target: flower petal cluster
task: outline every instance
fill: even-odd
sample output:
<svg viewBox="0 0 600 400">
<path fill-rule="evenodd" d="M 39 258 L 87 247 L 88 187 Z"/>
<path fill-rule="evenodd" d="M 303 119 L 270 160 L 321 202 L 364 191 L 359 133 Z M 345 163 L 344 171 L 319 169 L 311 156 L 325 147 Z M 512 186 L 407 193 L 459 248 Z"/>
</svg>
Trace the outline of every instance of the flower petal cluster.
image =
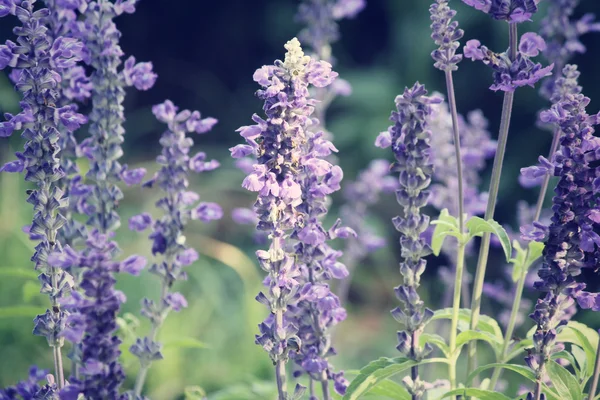
<svg viewBox="0 0 600 400">
<path fill-rule="evenodd" d="M 460 47 L 459 40 L 464 36 L 464 31 L 458 27 L 458 21 L 452 21 L 456 14 L 456 11 L 450 8 L 447 0 L 437 0 L 430 7 L 430 14 L 432 34 L 431 36 L 438 48 L 431 53 L 432 58 L 436 61 L 434 66 L 443 71 L 454 71 L 458 69 L 457 65 L 464 57 L 460 54 L 456 54 L 456 50 Z"/>
<path fill-rule="evenodd" d="M 318 58 L 329 61 L 331 51 L 330 45 L 339 39 L 339 28 L 336 21 L 346 18 L 354 18 L 366 5 L 366 0 L 303 0 L 299 7 L 296 19 L 307 26 L 299 33 L 299 38 L 302 43 L 311 47 L 312 51 L 316 53 Z"/>
<path fill-rule="evenodd" d="M 432 111 L 432 105 L 440 103 L 442 99 L 435 97 L 428 97 L 425 87 L 417 83 L 411 88 L 406 88 L 403 94 L 396 97 L 395 102 L 397 111 L 392 112 L 390 119 L 394 123 L 383 136 L 387 136 L 396 161 L 392 166 L 392 171 L 399 173 L 399 188 L 396 192 L 397 201 L 404 209 L 403 216 L 394 217 L 393 222 L 400 235 L 401 255 L 400 272 L 403 277 L 403 284 L 395 288 L 396 296 L 402 305 L 392 310 L 393 317 L 404 326 L 405 331 L 398 331 L 398 350 L 407 358 L 419 361 L 432 350 L 429 345 L 422 349 L 419 344 L 419 336 L 428 320 L 433 316 L 433 312 L 425 306 L 417 291 L 420 284 L 420 278 L 426 267 L 425 257 L 432 252 L 423 235 L 429 225 L 429 217 L 420 211 L 428 202 L 430 195 L 428 188 L 431 182 L 433 173 L 433 165 L 430 158 L 431 144 L 431 132 L 428 126 L 427 120 Z M 425 389 L 421 379 L 415 379 L 408 389 L 413 393 L 422 393 Z"/>
<path fill-rule="evenodd" d="M 23 399 L 27 400 L 36 398 L 35 396 L 40 392 L 41 388 L 38 383 L 47 377 L 48 371 L 38 369 L 36 366 L 32 366 L 29 371 L 29 374 L 27 380 L 22 381 L 13 386 L 8 387 L 0 390 L 0 400 L 12 400 Z M 0 4 L 0 12 L 1 10 L 1 2 Z"/>
<path fill-rule="evenodd" d="M 551 63 L 555 64 L 554 75 L 543 82 L 540 91 L 545 98 L 550 99 L 553 93 L 556 79 L 560 78 L 563 69 L 574 55 L 585 53 L 586 49 L 580 38 L 587 33 L 592 32 L 600 32 L 600 22 L 596 22 L 594 14 L 586 14 L 578 19 L 574 19 L 575 10 L 581 1 L 577 0 L 546 0 L 547 6 L 546 16 L 541 21 L 539 34 L 545 41 L 547 46 L 543 53 L 544 57 Z"/>
<path fill-rule="evenodd" d="M 531 17 L 538 9 L 537 3 L 538 4 L 540 0 L 463 0 L 464 3 L 488 14 L 495 20 L 503 20 L 512 23 L 518 23 L 528 21 Z"/>
<path fill-rule="evenodd" d="M 135 231 L 143 231 L 152 226 L 152 232 L 149 237 L 152 242 L 152 253 L 162 255 L 162 260 L 150 266 L 150 272 L 158 276 L 161 282 L 161 297 L 159 303 L 149 299 L 142 300 L 142 314 L 150 319 L 152 327 L 148 336 L 138 339 L 129 350 L 138 357 L 143 368 L 148 367 L 151 361 L 162 358 L 160 343 L 155 340 L 158 330 L 170 311 L 179 311 L 188 305 L 182 294 L 169 290 L 177 280 L 185 280 L 187 276 L 183 268 L 190 265 L 198 259 L 198 254 L 194 249 L 187 246 L 184 230 L 189 221 L 195 219 L 205 222 L 220 219 L 223 214 L 221 207 L 216 203 L 200 202 L 200 195 L 193 191 L 189 191 L 189 177 L 191 172 L 199 173 L 215 169 L 220 165 L 216 160 L 206 161 L 206 155 L 202 151 L 190 156 L 190 150 L 195 141 L 186 134 L 191 133 L 202 134 L 208 132 L 218 121 L 213 118 L 201 118 L 199 111 L 179 110 L 169 99 L 151 109 L 158 120 L 168 125 L 168 129 L 162 135 L 160 141 L 162 150 L 156 161 L 161 167 L 151 180 L 145 183 L 144 187 L 158 186 L 164 194 L 155 204 L 163 213 L 161 218 L 153 222 L 151 216 L 147 213 L 134 216 L 129 220 L 129 228 Z"/>
<path fill-rule="evenodd" d="M 600 142 L 594 135 L 593 126 L 599 123 L 599 116 L 590 116 L 585 112 L 590 100 L 579 92 L 580 88 L 575 85 L 575 91 L 563 91 L 562 95 L 556 97 L 551 109 L 541 113 L 540 117 L 543 122 L 553 124 L 560 130 L 560 148 L 553 161 L 555 166 L 553 175 L 559 178 L 553 201 L 553 216 L 547 232 L 543 257 L 544 262 L 538 273 L 540 280 L 535 283 L 536 289 L 546 292 L 545 296 L 537 302 L 534 313 L 530 316 L 537 324 L 537 329 L 534 335 L 534 347 L 526 359 L 529 366 L 540 374 L 543 370 L 543 365 L 555 351 L 560 350 L 560 346 L 556 344 L 557 329 L 566 322 L 565 314 L 576 299 L 581 308 L 600 310 L 599 295 L 583 291 L 586 284 L 577 282 L 575 278 L 580 274 L 582 268 L 597 268 L 600 252 L 600 221 L 595 212 L 600 206 L 598 199 L 600 191 L 599 177 L 600 170 L 598 166 Z M 566 66 L 563 71 L 566 80 L 571 80 L 578 75 L 575 66 Z M 560 88 L 561 82 L 556 83 Z"/>
<path fill-rule="evenodd" d="M 322 219 L 328 212 L 329 196 L 340 189 L 343 173 L 340 167 L 326 160 L 336 149 L 330 141 L 325 138 L 323 132 L 313 133 L 309 131 L 308 140 L 304 148 L 300 163 L 303 168 L 301 179 L 302 203 L 298 205 L 297 210 L 302 213 L 303 223 L 298 225 L 291 237 L 299 240 L 295 247 L 295 255 L 300 268 L 299 280 L 302 286 L 294 308 L 290 314 L 295 316 L 294 325 L 298 327 L 298 335 L 302 344 L 298 352 L 293 355 L 294 360 L 302 369 L 296 375 L 305 372 L 314 380 L 326 383 L 328 379 L 333 381 L 335 390 L 340 394 L 344 394 L 348 383 L 342 373 L 335 373 L 327 358 L 336 354 L 331 342 L 330 329 L 346 318 L 346 311 L 341 305 L 339 298 L 332 292 L 328 282 L 333 279 L 343 279 L 349 275 L 346 266 L 339 261 L 343 252 L 334 250 L 328 242 L 337 238 L 356 237 L 356 233 L 348 227 L 343 227 L 339 219 L 328 231 L 324 228 Z"/>
<path fill-rule="evenodd" d="M 468 41 L 464 47 L 463 53 L 465 57 L 474 61 L 478 60 L 489 66 L 493 69 L 493 74 L 494 82 L 489 88 L 494 91 L 501 90 L 507 92 L 513 91 L 518 87 L 529 86 L 533 87 L 539 80 L 547 76 L 551 75 L 554 64 L 544 67 L 539 63 L 535 63 L 530 59 L 536 56 L 546 48 L 544 40 L 534 32 L 529 32 L 522 35 L 520 40 L 516 57 L 512 62 L 507 53 L 494 53 L 485 46 L 481 45 L 481 42 L 475 39 Z"/>
<path fill-rule="evenodd" d="M 257 300 L 267 306 L 272 315 L 259 325 L 260 334 L 256 336 L 256 343 L 262 346 L 269 354 L 274 363 L 284 363 L 288 361 L 290 351 L 299 349 L 298 328 L 289 318 L 282 318 L 300 289 L 300 271 L 291 247 L 290 235 L 305 218 L 299 207 L 302 203 L 302 160 L 311 135 L 308 130 L 318 122 L 310 116 L 314 113 L 315 101 L 309 97 L 308 86 L 324 87 L 332 83 L 338 73 L 332 72 L 330 63 L 312 59 L 304 54 L 298 40 L 294 38 L 284 45 L 287 51 L 284 61 L 277 60 L 274 65 L 264 66 L 255 72 L 254 79 L 261 87 L 256 94 L 264 102 L 265 120 L 255 114 L 252 118 L 256 124 L 238 129 L 247 144 L 231 148 L 232 156 L 239 157 L 254 153 L 256 160 L 251 171 L 242 183 L 242 187 L 259 195 L 254 207 L 259 220 L 257 229 L 268 233 L 270 238 L 270 249 L 256 251 L 260 267 L 268 273 L 265 283 L 269 291 L 257 295 Z M 316 241 L 322 236 L 318 233 L 307 230 L 304 234 Z M 315 161 L 311 167 L 320 172 L 327 166 Z"/>
<path fill-rule="evenodd" d="M 35 318 L 34 334 L 46 337 L 50 346 L 61 347 L 63 343 L 63 331 L 68 313 L 62 310 L 59 303 L 61 299 L 69 296 L 74 283 L 70 274 L 54 265 L 49 258 L 49 254 L 62 251 L 58 233 L 67 221 L 63 214 L 68 205 L 68 199 L 59 182 L 66 174 L 59 157 L 63 143 L 61 131 L 69 135 L 87 120 L 84 116 L 76 112 L 76 107 L 67 101 L 60 102 L 61 74 L 72 67 L 82 59 L 82 44 L 77 40 L 60 36 L 54 37 L 46 24 L 51 11 L 47 8 L 35 9 L 35 0 L 16 2 L 9 7 L 5 5 L 0 15 L 15 14 L 23 25 L 13 28 L 18 37 L 17 42 L 7 41 L 5 45 L 0 45 L 0 69 L 11 66 L 16 89 L 22 93 L 21 111 L 18 115 L 5 114 L 6 121 L 0 123 L 0 136 L 10 136 L 14 130 L 23 130 L 22 136 L 26 141 L 24 151 L 17 153 L 17 160 L 4 165 L 0 170 L 8 172 L 25 172 L 25 180 L 36 185 L 35 189 L 29 191 L 27 202 L 33 205 L 35 213 L 29 231 L 31 238 L 38 241 L 32 260 L 40 273 L 41 291 L 50 297 L 52 308 Z"/>
</svg>

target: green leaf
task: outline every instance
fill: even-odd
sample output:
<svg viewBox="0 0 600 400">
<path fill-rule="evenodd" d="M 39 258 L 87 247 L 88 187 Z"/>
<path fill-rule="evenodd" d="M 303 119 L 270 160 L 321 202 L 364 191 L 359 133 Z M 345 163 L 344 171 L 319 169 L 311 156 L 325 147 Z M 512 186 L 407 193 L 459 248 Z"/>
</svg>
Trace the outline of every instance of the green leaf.
<svg viewBox="0 0 600 400">
<path fill-rule="evenodd" d="M 440 214 L 437 220 L 431 222 L 432 225 L 436 225 L 432 236 L 431 247 L 434 254 L 438 256 L 440 252 L 443 245 L 444 239 L 449 235 L 456 236 L 460 236 L 458 220 L 454 217 L 450 215 L 447 209 L 443 209 Z"/>
<path fill-rule="evenodd" d="M 538 259 L 541 257 L 545 246 L 544 243 L 537 242 L 535 241 L 530 241 L 528 247 L 528 251 L 529 251 L 525 265 L 527 269 Z"/>
<path fill-rule="evenodd" d="M 571 321 L 562 329 L 557 336 L 557 341 L 571 343 L 578 345 L 583 349 L 586 355 L 587 363 L 587 367 L 585 371 L 585 377 L 584 383 L 592 376 L 596 354 L 596 348 L 599 337 L 598 332 L 588 327 L 584 324 L 575 321 Z"/>
<path fill-rule="evenodd" d="M 569 352 L 565 350 L 563 350 L 556 353 L 552 354 L 551 360 L 563 359 L 568 361 L 575 371 L 577 376 L 581 375 L 578 367 L 578 364 L 575 359 L 573 355 Z M 584 359 L 585 357 L 585 353 L 578 347 L 574 345 L 572 345 L 572 351 L 574 347 L 575 348 L 579 349 L 584 355 Z"/>
<path fill-rule="evenodd" d="M 526 258 L 526 251 L 522 248 L 517 240 L 513 240 L 512 245 L 515 252 L 516 256 L 508 261 L 513 264 L 512 278 L 513 282 L 517 282 L 521 278 Z"/>
<path fill-rule="evenodd" d="M 437 347 L 448 357 L 449 353 L 449 348 L 444 338 L 441 335 L 424 333 L 419 336 L 419 346 L 423 346 L 427 343 L 433 344 Z"/>
<path fill-rule="evenodd" d="M 9 278 L 20 278 L 38 281 L 39 273 L 35 272 L 34 270 L 30 270 L 23 268 L 4 267 L 0 267 L 0 278 L 6 277 Z"/>
<path fill-rule="evenodd" d="M 481 331 L 489 333 L 501 340 L 503 340 L 502 332 L 497 322 L 492 318 L 486 315 L 480 315 L 477 328 Z M 471 309 L 459 309 L 459 320 L 464 328 L 463 331 L 467 331 L 471 320 Z M 442 319 L 452 319 L 452 308 L 446 308 L 435 311 L 431 321 Z M 459 324 L 459 329 L 461 328 L 461 324 Z"/>
<path fill-rule="evenodd" d="M 31 318 L 44 312 L 43 308 L 31 306 L 12 306 L 8 307 L 0 307 L 0 318 L 26 317 Z"/>
<path fill-rule="evenodd" d="M 500 240 L 507 261 L 511 260 L 511 242 L 509 237 L 504 228 L 497 222 L 492 219 L 487 220 L 487 221 L 480 217 L 472 216 L 466 224 L 470 237 L 480 236 L 484 233 L 491 233 L 496 235 Z"/>
<path fill-rule="evenodd" d="M 551 359 L 546 365 L 548 374 L 556 391 L 557 391 L 559 396 L 563 399 L 576 400 L 583 400 L 583 394 L 580 386 L 576 378 L 566 369 Z"/>
<path fill-rule="evenodd" d="M 416 362 L 405 358 L 381 358 L 370 363 L 361 369 L 359 375 L 352 381 L 345 394 L 342 400 L 355 400 L 366 394 L 383 381 L 414 366 L 435 363 L 448 363 L 448 360 L 439 358 L 426 359 L 420 362 Z"/>
<path fill-rule="evenodd" d="M 489 332 L 468 330 L 462 332 L 458 335 L 456 340 L 457 352 L 460 352 L 460 347 L 472 340 L 481 340 L 486 342 L 490 344 L 495 352 L 495 353 L 499 353 L 503 344 L 503 341 L 493 334 Z"/>
<path fill-rule="evenodd" d="M 482 372 L 489 369 L 498 368 L 506 369 L 517 373 L 534 383 L 536 379 L 535 374 L 532 370 L 527 367 L 520 365 L 514 364 L 496 363 L 481 366 L 477 368 L 471 373 L 469 375 L 466 381 L 467 384 L 470 384 L 474 378 Z M 546 394 L 547 400 L 566 400 L 561 398 L 549 388 L 545 385 L 543 385 L 543 392 Z"/>
<path fill-rule="evenodd" d="M 466 396 L 471 396 L 475 397 L 480 400 L 512 400 L 505 395 L 498 392 L 480 389 L 478 388 L 458 388 L 445 393 L 442 398 L 460 395 L 465 398 L 469 398 Z"/>
<path fill-rule="evenodd" d="M 185 396 L 185 400 L 202 400 L 206 399 L 206 393 L 202 387 L 198 386 L 189 386 L 184 389 Z"/>
<path fill-rule="evenodd" d="M 197 339 L 190 337 L 178 337 L 180 338 L 175 338 L 164 342 L 164 348 L 177 348 L 198 349 L 206 349 L 211 347 L 203 342 Z"/>
<path fill-rule="evenodd" d="M 391 399 L 400 400 L 411 400 L 411 396 L 408 392 L 403 385 L 388 379 L 382 381 L 370 390 L 368 395 L 383 396 Z M 346 377 L 352 376 L 356 376 L 360 374 L 360 370 L 346 370 L 345 373 Z M 335 399 L 341 399 L 343 397 L 334 392 L 331 396 Z"/>
<path fill-rule="evenodd" d="M 576 370 L 578 379 L 582 382 L 586 381 L 589 377 L 587 376 L 588 364 L 587 355 L 585 351 L 580 347 L 572 343 L 571 348 L 571 353 L 577 363 L 578 368 L 574 366 L 575 370 Z"/>
</svg>

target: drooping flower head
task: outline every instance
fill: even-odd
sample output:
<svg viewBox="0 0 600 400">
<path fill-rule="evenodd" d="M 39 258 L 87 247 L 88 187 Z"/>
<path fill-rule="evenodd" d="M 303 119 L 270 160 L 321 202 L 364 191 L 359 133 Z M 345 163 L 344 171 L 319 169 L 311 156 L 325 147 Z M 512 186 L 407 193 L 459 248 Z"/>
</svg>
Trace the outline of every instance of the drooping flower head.
<svg viewBox="0 0 600 400">
<path fill-rule="evenodd" d="M 501 53 L 494 53 L 485 46 L 481 45 L 481 42 L 475 39 L 467 41 L 463 51 L 464 56 L 474 61 L 479 60 L 493 69 L 493 74 L 494 82 L 490 87 L 491 90 L 514 91 L 517 87 L 529 86 L 533 87 L 541 78 L 551 75 L 554 65 L 544 67 L 539 63 L 532 62 L 531 58 L 535 57 L 547 47 L 544 41 L 538 34 L 529 32 L 522 35 L 518 47 L 516 57 L 512 61 L 507 52 Z"/>
<path fill-rule="evenodd" d="M 555 190 L 552 220 L 543 239 L 545 246 L 543 254 L 544 262 L 538 273 L 540 280 L 534 284 L 537 289 L 547 294 L 538 301 L 531 317 L 537 324 L 537 329 L 534 335 L 534 346 L 526 360 L 530 367 L 540 376 L 543 372 L 544 364 L 561 347 L 556 344 L 557 331 L 566 321 L 565 316 L 575 299 L 582 308 L 600 311 L 600 295 L 584 291 L 586 284 L 575 281 L 582 268 L 597 269 L 600 252 L 600 220 L 598 216 L 600 185 L 600 170 L 598 166 L 600 142 L 594 135 L 593 126 L 599 123 L 598 115 L 590 116 L 585 112 L 590 99 L 581 94 L 579 85 L 568 85 L 572 90 L 560 90 L 562 83 L 572 81 L 577 75 L 576 67 L 567 65 L 563 71 L 565 79 L 557 81 L 557 95 L 551 109 L 542 113 L 540 117 L 543 122 L 554 124 L 560 131 L 560 148 L 553 161 L 554 167 L 552 174 L 560 179 Z"/>
<path fill-rule="evenodd" d="M 404 357 L 414 360 L 422 360 L 432 349 L 428 346 L 422 349 L 419 343 L 419 336 L 428 320 L 433 316 L 433 312 L 425 306 L 417 291 L 420 284 L 420 278 L 426 267 L 425 257 L 432 252 L 423 235 L 429 225 L 429 217 L 419 210 L 428 203 L 430 193 L 428 189 L 432 178 L 433 166 L 430 160 L 430 148 L 431 132 L 428 126 L 427 119 L 431 112 L 432 105 L 442 102 L 440 98 L 426 96 L 427 92 L 424 86 L 417 83 L 411 88 L 406 88 L 403 94 L 396 97 L 395 101 L 397 110 L 393 112 L 390 120 L 395 123 L 377 139 L 380 147 L 391 147 L 396 161 L 392 166 L 392 171 L 399 173 L 399 188 L 396 192 L 397 200 L 404 210 L 404 215 L 393 218 L 393 222 L 400 235 L 401 255 L 400 272 L 403 278 L 403 284 L 395 288 L 396 295 L 401 305 L 392 311 L 393 317 L 404 326 L 404 330 L 398 333 L 398 349 Z M 425 390 L 425 384 L 418 377 L 405 382 L 409 392 L 420 396 Z"/>
<path fill-rule="evenodd" d="M 256 124 L 242 127 L 238 130 L 247 143 L 230 149 L 234 157 L 255 154 L 256 160 L 251 171 L 241 185 L 249 191 L 257 192 L 258 198 L 254 206 L 259 220 L 257 229 L 269 233 L 270 245 L 269 250 L 258 250 L 257 257 L 260 265 L 268 274 L 265 283 L 269 290 L 257 296 L 257 300 L 267 306 L 272 314 L 259 326 L 260 334 L 256 336 L 256 343 L 262 346 L 269 354 L 275 364 L 287 363 L 290 351 L 299 349 L 298 328 L 284 315 L 300 288 L 299 281 L 300 270 L 292 253 L 290 234 L 304 219 L 299 207 L 302 203 L 302 160 L 311 135 L 308 130 L 317 123 L 312 117 L 315 101 L 309 97 L 308 86 L 324 87 L 330 84 L 337 75 L 329 63 L 312 59 L 304 54 L 298 40 L 294 38 L 285 45 L 287 52 L 283 61 L 277 60 L 274 65 L 264 66 L 255 72 L 254 79 L 261 87 L 256 95 L 263 101 L 266 120 L 254 114 L 253 119 Z"/>
<path fill-rule="evenodd" d="M 138 357 L 142 368 L 147 369 L 152 361 L 162 358 L 160 343 L 156 341 L 156 334 L 170 311 L 178 311 L 187 306 L 187 301 L 181 293 L 171 292 L 171 288 L 177 280 L 185 280 L 187 276 L 183 268 L 190 265 L 199 258 L 198 253 L 192 248 L 187 246 L 184 230 L 189 221 L 195 219 L 208 222 L 222 218 L 223 212 L 218 204 L 210 202 L 199 202 L 201 196 L 193 191 L 188 190 L 190 172 L 200 173 L 216 169 L 220 164 L 215 160 L 209 160 L 203 151 L 190 156 L 190 149 L 195 141 L 186 134 L 191 133 L 203 134 L 211 130 L 217 121 L 213 118 L 201 118 L 199 111 L 180 110 L 168 100 L 153 107 L 152 111 L 158 120 L 169 125 L 160 140 L 162 151 L 156 160 L 161 167 L 154 177 L 143 186 L 158 186 L 165 195 L 156 202 L 156 207 L 163 211 L 162 217 L 154 222 L 149 214 L 145 213 L 129 218 L 129 229 L 136 231 L 143 231 L 152 226 L 151 238 L 153 255 L 161 254 L 162 259 L 150 266 L 150 272 L 158 276 L 161 282 L 161 296 L 158 302 L 146 298 L 142 302 L 142 314 L 150 320 L 152 328 L 148 336 L 137 339 L 130 349 L 131 353 Z"/>
<path fill-rule="evenodd" d="M 538 9 L 537 3 L 538 4 L 540 0 L 463 0 L 464 3 L 488 14 L 495 20 L 503 20 L 512 23 L 518 23 L 528 21 L 531 17 Z"/>
</svg>

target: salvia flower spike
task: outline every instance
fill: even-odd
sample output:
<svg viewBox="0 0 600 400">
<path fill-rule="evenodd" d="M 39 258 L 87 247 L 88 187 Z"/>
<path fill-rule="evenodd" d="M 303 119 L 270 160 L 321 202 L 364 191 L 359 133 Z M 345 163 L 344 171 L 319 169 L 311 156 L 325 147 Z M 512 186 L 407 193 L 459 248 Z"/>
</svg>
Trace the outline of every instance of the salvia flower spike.
<svg viewBox="0 0 600 400">
<path fill-rule="evenodd" d="M 380 147 L 391 147 L 396 161 L 392 166 L 392 171 L 399 173 L 399 188 L 396 192 L 397 200 L 404 210 L 404 216 L 394 218 L 393 223 L 400 233 L 401 255 L 400 272 L 403 278 L 403 284 L 395 288 L 396 295 L 401 305 L 392 311 L 393 317 L 404 326 L 404 330 L 398 333 L 398 349 L 403 356 L 416 361 L 422 360 L 432 349 L 428 343 L 423 349 L 419 344 L 419 337 L 425 325 L 433 317 L 433 312 L 425 306 L 417 291 L 420 284 L 420 278 L 426 267 L 425 257 L 431 254 L 431 249 L 422 235 L 429 227 L 429 217 L 421 212 L 421 208 L 427 205 L 430 193 L 428 189 L 432 178 L 433 166 L 430 160 L 430 143 L 431 133 L 427 124 L 427 117 L 431 114 L 431 105 L 441 102 L 440 98 L 427 96 L 427 91 L 423 85 L 417 83 L 411 88 L 406 88 L 403 94 L 396 97 L 395 102 L 397 109 L 389 119 L 395 123 L 378 137 Z M 412 374 L 404 382 L 413 398 L 421 398 L 425 390 L 425 384 L 419 377 L 417 367 L 413 367 Z"/>
<path fill-rule="evenodd" d="M 302 204 L 301 161 L 310 137 L 309 128 L 317 123 L 312 117 L 315 101 L 309 97 L 308 86 L 324 87 L 330 84 L 338 74 L 332 72 L 330 63 L 317 61 L 304 54 L 298 40 L 294 38 L 285 45 L 287 51 L 284 61 L 277 60 L 274 65 L 264 66 L 255 72 L 254 79 L 261 86 L 256 95 L 265 102 L 263 109 L 268 119 L 254 115 L 253 120 L 257 124 L 243 127 L 238 130 L 248 143 L 231 148 L 232 155 L 241 157 L 253 153 L 257 158 L 252 171 L 243 181 L 243 188 L 259 193 L 255 208 L 259 219 L 258 229 L 269 233 L 270 245 L 269 250 L 258 250 L 257 255 L 260 265 L 269 274 L 265 281 L 268 291 L 257 296 L 257 300 L 269 308 L 271 314 L 259 327 L 261 332 L 256 338 L 256 343 L 264 347 L 276 366 L 276 374 L 280 399 L 285 398 L 285 366 L 292 351 L 299 351 L 298 327 L 285 315 L 299 289 L 300 270 L 290 247 L 290 234 L 303 221 L 302 212 L 297 208 Z"/>
<path fill-rule="evenodd" d="M 183 268 L 192 264 L 199 258 L 198 253 L 192 248 L 187 246 L 184 230 L 190 220 L 199 220 L 205 223 L 222 218 L 223 212 L 218 204 L 210 202 L 199 202 L 200 197 L 196 192 L 188 190 L 190 174 L 211 171 L 220 166 L 217 160 L 207 160 L 205 152 L 200 152 L 190 156 L 190 149 L 195 142 L 186 134 L 191 133 L 203 134 L 210 131 L 217 122 L 214 118 L 201 118 L 199 111 L 180 110 L 169 100 L 153 107 L 152 111 L 158 120 L 168 125 L 160 140 L 162 151 L 155 161 L 162 167 L 144 186 L 158 186 L 165 195 L 156 202 L 156 207 L 163 211 L 163 216 L 154 222 L 148 213 L 137 215 L 129 219 L 129 229 L 136 231 L 143 231 L 152 226 L 151 238 L 153 255 L 162 255 L 162 260 L 153 264 L 150 268 L 150 272 L 158 276 L 161 282 L 161 296 L 158 302 L 145 298 L 142 302 L 142 314 L 150 320 L 151 326 L 150 333 L 142 338 L 138 338 L 129 351 L 140 359 L 140 371 L 137 378 L 134 391 L 136 396 L 140 396 L 146 375 L 152 361 L 162 359 L 161 345 L 156 339 L 159 329 L 170 311 L 178 312 L 188 304 L 183 294 L 169 290 L 177 280 L 185 280 L 187 276 Z"/>
<path fill-rule="evenodd" d="M 58 232 L 66 222 L 63 213 L 69 202 L 58 181 L 66 175 L 59 158 L 61 139 L 61 129 L 72 133 L 87 119 L 76 111 L 76 107 L 70 104 L 57 104 L 60 91 L 61 74 L 82 59 L 82 44 L 78 40 L 59 36 L 54 38 L 46 25 L 50 10 L 46 8 L 35 10 L 36 0 L 12 3 L 12 8 L 0 16 L 11 14 L 17 15 L 22 24 L 13 30 L 19 36 L 16 43 L 9 41 L 0 46 L 0 69 L 13 68 L 12 77 L 18 90 L 23 94 L 20 113 L 16 115 L 6 114 L 7 121 L 0 123 L 0 136 L 10 136 L 14 130 L 23 129 L 22 137 L 26 139 L 25 150 L 16 154 L 18 159 L 1 167 L 0 171 L 13 172 L 25 172 L 25 180 L 35 184 L 36 188 L 29 191 L 27 202 L 33 205 L 35 213 L 29 232 L 30 237 L 39 242 L 32 257 L 36 270 L 40 271 L 41 292 L 49 295 L 53 307 L 35 318 L 34 334 L 46 337 L 54 352 L 56 378 L 60 388 L 64 383 L 61 349 L 64 342 L 64 329 L 67 322 L 68 313 L 60 305 L 61 299 L 68 297 L 73 286 L 73 277 L 53 261 L 52 253 L 62 253 Z"/>
</svg>

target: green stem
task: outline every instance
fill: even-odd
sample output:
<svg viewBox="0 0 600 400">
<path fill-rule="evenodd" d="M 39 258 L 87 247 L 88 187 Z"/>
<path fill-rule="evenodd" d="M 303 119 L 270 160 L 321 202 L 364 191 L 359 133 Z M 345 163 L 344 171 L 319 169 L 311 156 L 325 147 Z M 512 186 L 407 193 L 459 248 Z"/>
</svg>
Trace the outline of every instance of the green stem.
<svg viewBox="0 0 600 400">
<path fill-rule="evenodd" d="M 501 175 L 509 130 L 514 98 L 514 91 L 506 91 L 504 97 L 500 128 L 496 155 L 494 161 L 490 183 L 489 193 L 485 216 L 486 220 L 493 218 L 498 194 Z M 490 244 L 490 233 L 485 233 L 482 238 L 473 289 L 471 305 L 471 313 L 470 330 L 476 330 L 479 319 L 481 304 L 481 298 L 486 270 Z M 516 57 L 517 45 L 517 27 L 516 23 L 509 23 L 509 54 L 511 61 Z M 473 371 L 476 367 L 476 345 L 475 341 L 471 341 L 468 346 L 468 358 L 467 371 Z"/>
<path fill-rule="evenodd" d="M 523 293 L 525 280 L 528 272 L 528 266 L 523 266 L 521 275 L 518 281 L 514 301 L 512 307 L 508 325 L 505 334 L 501 356 L 498 362 L 502 363 L 506 362 L 510 342 L 513 335 Z M 533 220 L 534 222 L 539 220 L 548 188 L 550 179 L 550 175 L 546 175 L 541 186 L 537 201 Z M 558 148 L 560 136 L 560 130 L 556 129 L 554 133 L 548 159 L 552 159 Z M 494 390 L 496 384 L 502 373 L 502 368 L 496 368 L 493 373 L 490 384 L 491 390 Z M 530 251 L 528 247 L 526 254 L 525 260 L 529 259 Z"/>
<path fill-rule="evenodd" d="M 595 396 L 597 390 L 600 373 L 600 341 L 599 339 L 596 355 L 596 360 L 593 375 L 593 379 L 590 388 L 588 398 L 588 400 L 593 400 Z"/>
<path fill-rule="evenodd" d="M 276 379 L 278 391 L 278 400 L 287 400 L 286 379 L 286 375 L 285 362 L 281 358 L 277 360 L 275 367 L 276 371 Z M 283 325 L 283 309 L 278 309 L 275 314 L 275 321 L 273 329 L 276 335 L 279 330 Z"/>
<path fill-rule="evenodd" d="M 321 384 L 323 396 L 323 400 L 331 400 L 329 385 L 329 381 L 328 381 L 326 372 L 324 371 L 323 371 L 321 379 Z"/>
<path fill-rule="evenodd" d="M 449 350 L 450 357 L 449 368 L 449 377 L 451 389 L 456 389 L 456 365 L 458 357 L 458 354 L 453 354 L 457 351 L 456 344 L 461 296 L 461 288 L 464 265 L 465 244 L 463 241 L 459 241 L 457 256 L 456 273 L 455 278 L 451 325 L 450 331 Z"/>
</svg>

